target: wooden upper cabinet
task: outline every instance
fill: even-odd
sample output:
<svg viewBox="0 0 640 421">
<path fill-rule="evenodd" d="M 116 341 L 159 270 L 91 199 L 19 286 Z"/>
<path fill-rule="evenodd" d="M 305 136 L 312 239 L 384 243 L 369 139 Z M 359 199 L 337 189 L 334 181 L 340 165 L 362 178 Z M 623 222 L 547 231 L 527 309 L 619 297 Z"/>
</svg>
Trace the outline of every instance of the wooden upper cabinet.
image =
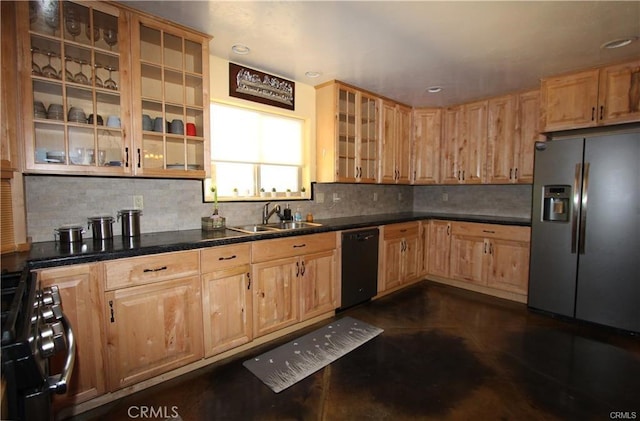
<svg viewBox="0 0 640 421">
<path fill-rule="evenodd" d="M 487 178 L 489 183 L 510 183 L 514 178 L 514 162 L 515 150 L 518 148 L 516 134 L 516 98 L 512 95 L 507 95 L 497 98 L 493 98 L 488 101 L 488 127 L 487 150 L 487 167 L 488 171 Z"/>
<path fill-rule="evenodd" d="M 382 112 L 382 128 L 381 167 L 380 182 L 387 184 L 407 184 L 411 181 L 409 175 L 410 169 L 411 139 L 411 108 L 388 101 L 383 101 Z"/>
<path fill-rule="evenodd" d="M 20 68 L 19 83 L 22 105 L 25 168 L 27 172 L 89 175 L 205 178 L 208 158 L 209 102 L 208 36 L 148 16 L 112 2 L 33 1 L 17 3 L 17 27 Z M 144 114 L 164 119 L 157 131 L 143 130 L 142 119 Z M 167 122 L 182 120 L 182 129 L 169 130 Z M 186 135 L 186 123 L 196 124 L 196 136 Z"/>
<path fill-rule="evenodd" d="M 640 59 L 629 63 L 609 66 L 568 75 L 543 79 L 542 83 L 541 112 L 542 128 L 544 132 L 588 127 L 629 122 L 635 122 L 640 120 Z"/>
<path fill-rule="evenodd" d="M 412 154 L 412 159 L 411 182 L 416 185 L 423 184 L 437 184 L 439 180 L 441 134 L 442 124 L 442 110 L 438 108 L 432 109 L 415 109 L 413 112 L 413 126 L 414 130 Z"/>
<path fill-rule="evenodd" d="M 609 124 L 640 121 L 640 59 L 632 62 L 618 65 L 609 66 L 600 70 L 600 74 L 598 100 L 598 119 L 603 124 Z"/>
<path fill-rule="evenodd" d="M 535 143 L 546 140 L 545 136 L 541 135 L 539 114 L 540 115 L 540 90 L 532 90 L 518 95 L 516 118 L 517 120 L 516 130 L 517 146 L 515 150 L 514 163 L 515 167 L 514 176 L 515 183 L 533 184 L 533 179 Z"/>
<path fill-rule="evenodd" d="M 336 81 L 321 85 L 316 88 L 317 144 L 317 173 L 318 181 L 325 182 L 354 182 L 375 183 L 377 178 L 379 158 L 380 125 L 379 116 L 379 100 L 375 96 Z"/>
<path fill-rule="evenodd" d="M 441 171 L 440 182 L 443 184 L 458 184 L 458 178 L 457 159 L 461 137 L 462 105 L 448 108 L 443 111 L 443 124 L 441 144 L 441 152 L 440 167 Z"/>
<path fill-rule="evenodd" d="M 492 184 L 523 183 L 532 183 L 533 177 L 534 142 L 544 140 L 539 134 L 539 91 L 535 90 L 516 95 L 509 95 L 490 99 L 488 105 L 487 171 L 486 182 Z"/>
<path fill-rule="evenodd" d="M 210 37 L 187 29 L 150 18 L 134 14 L 131 26 L 131 46 L 133 91 L 134 95 L 132 112 L 133 126 L 136 141 L 133 152 L 134 170 L 137 175 L 161 177 L 205 178 L 209 159 L 209 52 L 208 45 Z M 186 131 L 187 124 L 194 124 L 195 135 Z M 149 123 L 143 123 L 143 118 Z"/>
<path fill-rule="evenodd" d="M 487 101 L 480 101 L 464 105 L 464 132 L 460 164 L 462 172 L 462 178 L 458 180 L 465 184 L 477 184 L 483 182 L 486 150 L 487 126 Z"/>
<path fill-rule="evenodd" d="M 130 62 L 129 13 L 111 4 L 96 2 L 17 2 L 17 17 L 20 69 L 19 82 L 22 100 L 25 169 L 30 172 L 102 175 L 131 175 L 133 170 L 131 158 L 131 139 Z M 66 23 L 72 20 L 76 25 Z"/>
<path fill-rule="evenodd" d="M 446 109 L 443 118 L 442 159 L 441 184 L 480 184 L 483 179 L 486 146 L 487 128 L 487 101 L 480 101 Z"/>
</svg>

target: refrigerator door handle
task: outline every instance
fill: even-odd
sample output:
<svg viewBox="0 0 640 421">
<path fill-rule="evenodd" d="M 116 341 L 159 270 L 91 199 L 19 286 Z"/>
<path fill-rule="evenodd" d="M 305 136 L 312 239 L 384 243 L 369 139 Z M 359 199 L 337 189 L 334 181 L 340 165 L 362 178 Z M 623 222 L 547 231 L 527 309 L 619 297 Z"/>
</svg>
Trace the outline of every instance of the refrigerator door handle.
<svg viewBox="0 0 640 421">
<path fill-rule="evenodd" d="M 572 213 L 571 244 L 571 253 L 575 255 L 577 248 L 577 232 L 578 214 L 580 202 L 580 181 L 582 177 L 582 163 L 575 164 L 575 171 L 573 191 L 573 208 Z"/>
<path fill-rule="evenodd" d="M 580 216 L 580 224 L 579 245 L 578 254 L 585 254 L 586 230 L 587 207 L 588 201 L 588 195 L 589 175 L 590 163 L 586 162 L 584 165 L 583 194 L 582 192 L 582 204 Z"/>
</svg>

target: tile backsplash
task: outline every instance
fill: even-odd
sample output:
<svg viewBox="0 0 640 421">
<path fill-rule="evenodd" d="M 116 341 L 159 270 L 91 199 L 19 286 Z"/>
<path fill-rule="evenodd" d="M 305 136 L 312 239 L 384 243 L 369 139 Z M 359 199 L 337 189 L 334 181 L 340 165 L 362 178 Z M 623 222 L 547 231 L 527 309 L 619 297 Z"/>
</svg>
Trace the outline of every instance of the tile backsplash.
<svg viewBox="0 0 640 421">
<path fill-rule="evenodd" d="M 63 225 L 72 224 L 86 225 L 88 217 L 109 215 L 115 218 L 119 210 L 133 208 L 133 195 L 143 195 L 144 207 L 140 221 L 142 233 L 193 229 L 200 229 L 200 218 L 211 213 L 213 205 L 202 201 L 202 182 L 196 180 L 145 179 L 30 175 L 25 177 L 28 234 L 34 242 L 53 240 L 53 230 Z M 314 185 L 314 198 L 306 200 L 277 201 L 282 206 L 289 203 L 293 213 L 299 207 L 302 214 L 312 213 L 315 219 L 412 211 L 421 211 L 480 214 L 529 217 L 531 204 L 531 186 L 409 186 L 318 183 Z M 227 218 L 227 225 L 238 225 L 260 222 L 263 202 L 228 202 L 219 204 L 220 213 Z M 120 235 L 120 223 L 116 222 L 113 227 L 114 235 Z M 444 192 L 448 197 L 446 202 L 442 200 Z M 90 229 L 84 237 L 91 237 Z M 320 196 L 325 196 L 320 204 Z"/>
</svg>

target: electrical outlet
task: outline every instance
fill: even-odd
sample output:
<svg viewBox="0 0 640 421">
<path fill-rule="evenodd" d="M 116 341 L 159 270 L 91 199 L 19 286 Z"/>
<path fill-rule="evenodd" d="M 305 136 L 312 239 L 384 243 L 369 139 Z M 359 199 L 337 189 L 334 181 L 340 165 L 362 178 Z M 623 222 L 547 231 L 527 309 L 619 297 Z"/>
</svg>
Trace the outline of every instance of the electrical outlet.
<svg viewBox="0 0 640 421">
<path fill-rule="evenodd" d="M 134 195 L 133 198 L 133 205 L 134 209 L 138 209 L 142 210 L 144 206 L 143 200 L 143 196 L 141 195 Z"/>
<path fill-rule="evenodd" d="M 333 202 L 337 202 L 341 200 L 341 198 L 340 198 L 338 193 L 333 193 Z"/>
<path fill-rule="evenodd" d="M 443 202 L 447 202 L 448 200 L 448 193 L 444 192 L 446 193 L 442 193 L 442 200 Z"/>
<path fill-rule="evenodd" d="M 402 193 L 400 192 L 399 191 L 397 197 L 398 201 L 402 201 L 403 197 Z"/>
<path fill-rule="evenodd" d="M 316 203 L 324 203 L 325 197 L 324 193 L 318 192 L 315 195 Z"/>
<path fill-rule="evenodd" d="M 373 201 L 378 201 L 378 194 L 379 193 L 375 192 L 373 194 Z"/>
</svg>

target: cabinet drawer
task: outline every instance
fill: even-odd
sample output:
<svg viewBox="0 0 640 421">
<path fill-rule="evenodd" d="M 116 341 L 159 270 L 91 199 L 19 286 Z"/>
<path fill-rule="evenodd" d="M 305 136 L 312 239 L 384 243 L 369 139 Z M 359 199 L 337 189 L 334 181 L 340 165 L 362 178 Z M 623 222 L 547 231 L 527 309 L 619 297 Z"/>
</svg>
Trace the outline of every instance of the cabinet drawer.
<svg viewBox="0 0 640 421">
<path fill-rule="evenodd" d="M 279 239 L 259 241 L 252 244 L 252 262 L 260 262 L 272 260 L 334 249 L 336 248 L 336 233 L 325 233 L 321 234 L 315 234 Z"/>
<path fill-rule="evenodd" d="M 478 223 L 462 222 L 452 222 L 452 235 L 462 235 L 489 238 L 496 238 L 507 239 L 516 241 L 529 242 L 530 238 L 530 227 Z"/>
<path fill-rule="evenodd" d="M 388 239 L 404 237 L 418 235 L 419 231 L 419 221 L 414 221 L 416 222 L 412 222 L 393 224 L 384 226 L 384 240 Z"/>
<path fill-rule="evenodd" d="M 106 290 L 110 290 L 119 288 L 145 284 L 166 280 L 195 275 L 199 275 L 199 251 L 187 251 L 185 252 L 165 253 L 110 261 L 105 263 L 106 285 Z"/>
<path fill-rule="evenodd" d="M 206 273 L 229 268 L 231 267 L 243 265 L 250 263 L 250 244 L 248 243 L 243 244 L 215 247 L 201 250 L 201 272 Z"/>
</svg>

